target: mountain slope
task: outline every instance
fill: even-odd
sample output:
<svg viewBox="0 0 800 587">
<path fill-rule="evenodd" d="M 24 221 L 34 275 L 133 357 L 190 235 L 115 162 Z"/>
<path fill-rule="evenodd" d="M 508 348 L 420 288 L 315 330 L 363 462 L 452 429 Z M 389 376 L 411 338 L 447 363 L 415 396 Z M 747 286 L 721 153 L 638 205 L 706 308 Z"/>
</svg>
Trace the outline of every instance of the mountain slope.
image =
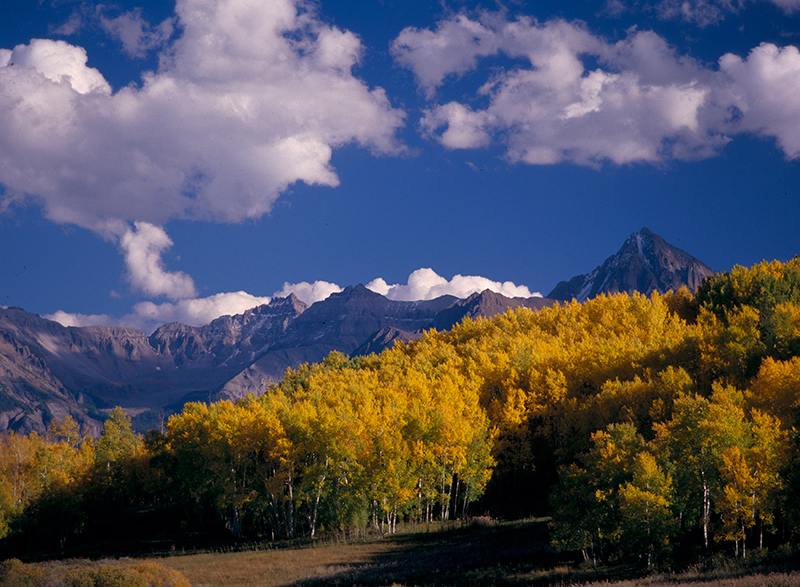
<svg viewBox="0 0 800 587">
<path fill-rule="evenodd" d="M 548 294 L 548 298 L 563 301 L 575 300 L 582 302 L 603 293 L 610 294 L 622 292 L 632 293 L 636 291 L 647 295 L 655 291 L 663 293 L 669 290 L 676 290 L 685 285 L 693 292 L 702 283 L 703 279 L 714 272 L 700 261 L 684 251 L 671 245 L 646 227 L 628 237 L 618 252 L 589 274 L 576 276 L 568 281 L 562 281 Z"/>
<path fill-rule="evenodd" d="M 214 397 L 236 399 L 251 393 L 260 393 L 267 385 L 277 382 L 283 377 L 286 367 L 295 367 L 304 362 L 319 362 L 334 349 L 349 355 L 366 342 L 375 333 L 387 328 L 392 328 L 408 333 L 429 327 L 439 313 L 459 300 L 452 296 L 442 296 L 432 300 L 412 302 L 391 300 L 360 285 L 348 287 L 313 305 L 290 325 L 283 341 L 272 348 L 239 374 L 226 383 Z"/>
<path fill-rule="evenodd" d="M 448 321 L 486 311 L 472 305 L 461 308 L 453 295 L 420 302 L 394 301 L 358 284 L 309 307 L 295 297 L 279 298 L 235 316 L 223 316 L 200 328 L 172 322 L 161 327 L 149 336 L 137 330 L 115 327 L 67 327 L 16 308 L 0 309 L 0 429 L 43 430 L 49 420 L 71 414 L 90 431 L 96 434 L 103 411 L 120 404 L 145 422 L 157 414 L 180 408 L 187 401 L 242 397 L 247 393 L 262 393 L 268 384 L 281 380 L 287 368 L 321 360 L 334 350 L 350 355 L 375 333 L 389 328 L 405 341 L 417 337 L 414 333 L 442 322 L 441 312 L 455 307 Z M 498 296 L 493 303 L 503 305 Z"/>
<path fill-rule="evenodd" d="M 115 327 L 67 327 L 16 308 L 0 308 L 0 430 L 42 431 L 50 420 L 70 414 L 92 433 L 98 432 L 103 411 L 118 405 L 139 415 L 140 428 L 157 421 L 166 412 L 180 409 L 185 402 L 240 398 L 249 393 L 262 393 L 269 384 L 279 381 L 287 370 L 306 362 L 319 362 L 333 350 L 352 355 L 378 352 L 400 341 L 414 341 L 426 329 L 448 330 L 465 318 L 489 317 L 519 306 L 538 309 L 554 304 L 554 299 L 582 301 L 603 292 L 664 291 L 686 285 L 693 290 L 711 270 L 685 252 L 671 246 L 646 228 L 628 238 L 621 249 L 593 272 L 559 284 L 548 297 L 508 298 L 487 290 L 463 300 L 450 296 L 415 302 L 391 300 L 360 285 L 348 288 L 308 307 L 293 296 L 276 299 L 235 316 L 223 316 L 200 328 L 176 323 L 165 324 L 149 336 L 137 330 Z"/>
<path fill-rule="evenodd" d="M 554 300 L 537 296 L 526 298 L 519 297 L 509 298 L 487 289 L 482 292 L 472 294 L 467 299 L 459 301 L 439 313 L 431 324 L 432 328 L 439 330 L 448 330 L 460 322 L 466 317 L 472 318 L 483 317 L 489 318 L 513 308 L 524 307 L 536 310 L 554 305 Z"/>
</svg>

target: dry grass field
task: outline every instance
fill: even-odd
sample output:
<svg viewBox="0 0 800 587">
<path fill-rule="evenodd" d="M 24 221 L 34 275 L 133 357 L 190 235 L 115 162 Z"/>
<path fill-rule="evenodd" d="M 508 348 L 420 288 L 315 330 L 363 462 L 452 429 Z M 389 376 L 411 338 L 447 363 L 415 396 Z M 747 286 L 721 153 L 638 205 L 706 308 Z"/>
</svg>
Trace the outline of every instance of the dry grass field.
<svg viewBox="0 0 800 587">
<path fill-rule="evenodd" d="M 787 555 L 767 560 L 754 567 L 722 560 L 687 570 L 678 575 L 665 574 L 636 577 L 637 570 L 630 567 L 612 567 L 599 571 L 554 552 L 545 541 L 547 530 L 544 520 L 492 525 L 481 525 L 430 532 L 403 533 L 383 539 L 345 544 L 333 542 L 290 548 L 229 553 L 194 554 L 160 559 L 159 563 L 179 571 L 196 587 L 261 587 L 390 586 L 401 587 L 446 585 L 463 586 L 584 585 L 614 587 L 650 586 L 663 587 L 686 584 L 708 587 L 800 587 L 800 573 L 793 571 L 792 557 Z"/>
<path fill-rule="evenodd" d="M 307 581 L 315 581 L 337 575 L 346 570 L 366 567 L 388 553 L 393 548 L 390 542 L 380 541 L 362 544 L 333 544 L 311 547 L 277 549 L 273 550 L 255 550 L 243 552 L 198 554 L 172 557 L 161 560 L 162 564 L 179 571 L 190 581 L 193 587 L 239 587 L 254 586 L 273 587 L 302 584 Z"/>
<path fill-rule="evenodd" d="M 299 587 L 362 586 L 366 587 L 459 586 L 558 586 L 579 584 L 591 587 L 671 587 L 677 585 L 704 587 L 800 587 L 800 563 L 790 551 L 762 554 L 752 553 L 747 564 L 722 557 L 712 559 L 676 574 L 645 574 L 641 567 L 615 565 L 595 570 L 589 565 L 576 563 L 574 556 L 561 554 L 548 547 L 546 519 L 501 524 L 486 520 L 463 527 L 455 525 L 414 532 L 412 528 L 393 536 L 352 541 L 321 540 L 290 545 L 257 545 L 242 550 L 127 558 L 116 560 L 64 560 L 23 565 L 19 560 L 0 563 L 0 587 L 186 587 L 187 581 L 194 587 Z M 134 571 L 134 575 L 120 573 L 126 569 Z"/>
</svg>

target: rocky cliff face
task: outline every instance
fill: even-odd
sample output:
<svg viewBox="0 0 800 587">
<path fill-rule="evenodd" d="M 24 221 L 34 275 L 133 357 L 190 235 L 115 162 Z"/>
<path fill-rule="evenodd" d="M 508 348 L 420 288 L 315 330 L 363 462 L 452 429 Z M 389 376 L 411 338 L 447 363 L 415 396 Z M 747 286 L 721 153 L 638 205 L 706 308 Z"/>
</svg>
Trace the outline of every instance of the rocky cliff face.
<svg viewBox="0 0 800 587">
<path fill-rule="evenodd" d="M 292 295 L 286 298 L 279 298 L 266 305 L 256 307 L 236 316 L 223 316 L 202 327 L 193 327 L 178 323 L 170 323 L 159 328 L 149 338 L 150 345 L 158 353 L 171 358 L 175 365 L 194 368 L 227 366 L 232 367 L 249 363 L 281 339 L 291 323 L 307 309 L 307 305 Z"/>
<path fill-rule="evenodd" d="M 682 250 L 669 244 L 662 238 L 646 228 L 642 230 L 629 236 L 618 252 L 589 274 L 577 276 L 568 281 L 562 281 L 548 294 L 548 298 L 565 301 L 575 300 L 582 302 L 603 293 L 610 294 L 622 292 L 632 293 L 636 291 L 647 295 L 655 291 L 665 293 L 670 290 L 676 290 L 685 285 L 693 292 L 702 283 L 703 279 L 714 272 L 700 261 Z"/>
</svg>

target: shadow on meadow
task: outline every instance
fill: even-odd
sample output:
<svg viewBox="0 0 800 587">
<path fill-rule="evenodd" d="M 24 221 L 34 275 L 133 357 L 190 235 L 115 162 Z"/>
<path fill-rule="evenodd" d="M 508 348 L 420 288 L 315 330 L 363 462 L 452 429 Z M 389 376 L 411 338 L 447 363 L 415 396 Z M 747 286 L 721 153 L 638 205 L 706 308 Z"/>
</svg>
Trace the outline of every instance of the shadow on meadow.
<svg viewBox="0 0 800 587">
<path fill-rule="evenodd" d="M 315 577 L 296 581 L 292 586 L 379 585 L 401 584 L 406 585 L 528 585 L 537 581 L 533 574 L 540 573 L 543 584 L 548 584 L 553 577 L 566 572 L 565 557 L 549 547 L 547 521 L 541 520 L 496 525 L 488 520 L 478 520 L 469 526 L 438 531 L 420 531 L 392 536 L 385 539 L 392 545 L 367 561 L 340 566 L 335 565 L 315 569 Z"/>
<path fill-rule="evenodd" d="M 682 585 L 702 585 L 706 587 L 800 587 L 800 564 L 795 553 L 787 549 L 775 552 L 753 553 L 749 560 L 742 561 L 720 555 L 710 557 L 677 573 L 649 571 L 643 565 L 618 563 L 594 568 L 588 564 L 576 562 L 576 553 L 563 553 L 549 546 L 548 520 L 496 523 L 486 520 L 477 520 L 469 526 L 444 530 L 411 532 L 385 538 L 389 545 L 366 560 L 340 565 L 317 567 L 305 578 L 292 582 L 288 587 L 375 586 L 510 586 L 540 586 L 569 585 L 629 587 L 644 585 L 655 587 Z"/>
</svg>

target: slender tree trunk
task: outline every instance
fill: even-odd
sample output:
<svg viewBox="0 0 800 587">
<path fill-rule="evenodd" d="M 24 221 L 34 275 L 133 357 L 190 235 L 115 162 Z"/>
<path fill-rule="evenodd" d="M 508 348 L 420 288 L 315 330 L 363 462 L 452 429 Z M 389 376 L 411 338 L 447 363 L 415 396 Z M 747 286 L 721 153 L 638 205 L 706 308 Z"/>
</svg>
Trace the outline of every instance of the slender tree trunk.
<svg viewBox="0 0 800 587">
<path fill-rule="evenodd" d="M 742 555 L 743 559 L 746 558 L 746 535 L 744 523 L 742 523 Z"/>
<path fill-rule="evenodd" d="M 293 509 L 294 502 L 293 501 L 293 481 L 291 472 L 288 477 L 288 508 L 287 533 L 289 538 L 293 539 L 295 534 L 294 530 Z"/>
<path fill-rule="evenodd" d="M 441 495 L 442 504 L 441 519 L 444 523 L 447 519 L 449 496 L 449 491 L 445 495 L 446 479 L 446 469 L 447 468 L 443 467 L 442 472 L 441 490 L 440 497 Z"/>
<path fill-rule="evenodd" d="M 326 474 L 324 474 L 320 480 L 316 497 L 314 502 L 312 519 L 311 526 L 310 530 L 311 538 L 314 538 L 315 534 L 315 529 L 317 521 L 318 507 L 321 499 L 321 495 L 324 483 L 326 479 Z M 326 464 L 325 466 L 327 471 L 328 460 L 326 456 Z"/>
<path fill-rule="evenodd" d="M 273 532 L 273 538 L 276 534 L 278 539 L 281 539 L 281 518 L 280 513 L 274 494 L 268 492 L 269 499 L 269 503 L 274 519 L 275 524 Z"/>
<path fill-rule="evenodd" d="M 423 513 L 422 502 L 422 480 L 421 477 L 418 481 L 418 504 L 417 515 L 419 520 L 421 521 Z"/>
<path fill-rule="evenodd" d="M 709 545 L 708 536 L 708 530 L 710 519 L 710 510 L 711 506 L 710 501 L 710 491 L 705 478 L 705 471 L 701 472 L 703 480 L 702 490 L 703 492 L 703 522 L 704 544 L 705 548 L 707 549 Z"/>
</svg>

